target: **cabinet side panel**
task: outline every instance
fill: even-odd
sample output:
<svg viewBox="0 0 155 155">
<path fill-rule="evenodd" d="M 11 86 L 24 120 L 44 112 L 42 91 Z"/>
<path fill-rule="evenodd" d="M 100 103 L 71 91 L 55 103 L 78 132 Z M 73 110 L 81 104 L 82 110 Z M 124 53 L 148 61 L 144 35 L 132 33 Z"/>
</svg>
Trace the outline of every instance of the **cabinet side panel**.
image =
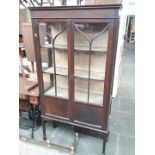
<svg viewBox="0 0 155 155">
<path fill-rule="evenodd" d="M 108 115 L 109 117 L 111 102 L 110 104 L 111 98 L 113 96 L 111 96 L 113 80 L 114 67 L 116 52 L 118 33 L 118 27 L 119 21 L 118 19 L 114 19 L 112 20 L 114 21 L 110 22 L 109 27 L 109 35 L 108 50 L 107 61 L 108 59 L 106 66 L 106 73 L 105 80 L 104 91 L 105 89 L 104 98 L 104 103 L 103 112 L 103 116 L 102 116 L 104 120 L 103 129 L 107 129 L 108 125 Z"/>
</svg>

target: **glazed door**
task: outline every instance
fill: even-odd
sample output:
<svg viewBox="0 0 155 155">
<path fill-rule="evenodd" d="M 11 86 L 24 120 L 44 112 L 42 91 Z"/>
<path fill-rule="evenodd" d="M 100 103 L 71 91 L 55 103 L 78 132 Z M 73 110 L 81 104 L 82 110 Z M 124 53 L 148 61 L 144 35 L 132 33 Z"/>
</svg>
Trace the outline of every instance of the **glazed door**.
<svg viewBox="0 0 155 155">
<path fill-rule="evenodd" d="M 41 72 L 40 70 L 42 76 L 41 80 L 42 86 L 42 97 L 42 104 L 43 102 L 42 109 L 44 115 L 49 116 L 58 117 L 64 119 L 68 119 L 68 98 L 69 100 L 68 83 L 69 79 L 68 78 L 68 53 L 67 32 L 67 22 L 65 21 L 58 22 L 58 21 L 53 22 L 49 21 L 51 22 L 43 22 L 38 24 L 39 34 L 40 49 L 41 68 Z"/>
<path fill-rule="evenodd" d="M 106 69 L 108 52 L 109 34 L 109 24 L 106 20 L 102 21 L 96 20 L 74 20 L 73 24 L 74 38 L 73 58 L 74 60 L 73 86 L 74 92 L 73 96 L 74 118 L 74 122 L 81 125 L 85 125 L 91 127 L 102 128 L 103 120 L 103 115 L 105 91 L 106 90 L 105 81 L 110 82 L 106 78 Z"/>
</svg>

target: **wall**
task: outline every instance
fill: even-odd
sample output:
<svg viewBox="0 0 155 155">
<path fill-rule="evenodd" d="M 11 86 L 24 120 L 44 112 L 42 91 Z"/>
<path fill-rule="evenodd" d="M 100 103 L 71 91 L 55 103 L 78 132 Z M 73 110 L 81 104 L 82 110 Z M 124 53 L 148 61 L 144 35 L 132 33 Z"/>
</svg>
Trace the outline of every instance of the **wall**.
<svg viewBox="0 0 155 155">
<path fill-rule="evenodd" d="M 122 55 L 124 43 L 124 38 L 126 27 L 125 28 L 126 24 L 127 15 L 135 15 L 135 4 L 134 0 L 124 0 L 122 3 L 123 7 L 121 11 L 120 12 L 120 21 L 119 32 L 117 48 L 116 61 L 115 67 L 114 80 L 113 91 L 112 96 L 115 97 L 116 97 L 118 88 L 119 88 L 120 75 L 121 71 L 121 67 Z"/>
</svg>

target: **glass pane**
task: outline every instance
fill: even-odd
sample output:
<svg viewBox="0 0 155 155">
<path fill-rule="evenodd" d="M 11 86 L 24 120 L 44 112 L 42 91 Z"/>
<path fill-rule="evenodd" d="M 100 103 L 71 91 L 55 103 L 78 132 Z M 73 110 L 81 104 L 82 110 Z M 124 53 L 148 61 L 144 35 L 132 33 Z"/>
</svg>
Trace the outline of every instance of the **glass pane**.
<svg viewBox="0 0 155 155">
<path fill-rule="evenodd" d="M 53 85 L 53 84 L 50 78 L 50 74 L 43 73 L 43 80 L 44 88 L 44 92 L 48 91 Z"/>
<path fill-rule="evenodd" d="M 74 74 L 75 80 L 74 84 L 75 94 L 74 100 L 79 100 L 90 104 L 94 104 L 102 106 L 103 104 L 103 94 L 105 75 L 106 61 L 108 46 L 108 24 L 106 23 L 74 23 Z M 79 97 L 81 99 L 78 99 L 77 92 L 78 88 L 82 92 L 83 90 L 84 99 L 83 99 Z M 76 81 L 81 81 L 82 84 L 80 84 Z"/>
<path fill-rule="evenodd" d="M 66 98 L 67 100 L 68 96 L 68 78 L 58 75 L 56 75 L 56 79 L 57 81 L 55 84 L 55 79 L 51 81 L 54 82 L 50 84 L 50 88 L 49 86 L 47 90 L 46 88 L 44 95 L 51 96 L 57 96 L 59 97 Z M 48 73 L 47 75 L 49 75 Z M 50 77 L 49 78 L 50 80 Z"/>
<path fill-rule="evenodd" d="M 87 103 L 88 101 L 88 87 L 87 89 L 88 85 L 88 80 L 87 79 L 75 78 L 74 83 L 74 95 L 75 101 L 78 101 Z"/>
<path fill-rule="evenodd" d="M 94 104 L 97 105 L 102 106 L 103 102 L 103 96 L 104 86 L 104 82 L 103 81 L 91 80 L 90 81 L 90 87 L 89 102 L 90 104 Z"/>
<path fill-rule="evenodd" d="M 66 23 L 50 23 L 46 24 L 44 23 L 40 23 L 39 26 L 40 47 L 42 64 L 42 72 L 48 74 L 49 74 L 51 84 L 51 88 L 47 91 L 46 90 L 45 95 L 55 96 L 59 97 L 68 98 L 68 66 L 67 47 L 67 33 L 66 29 L 67 27 Z"/>
<path fill-rule="evenodd" d="M 82 53 L 78 51 L 74 53 L 74 75 L 75 77 L 88 78 L 88 73 L 89 59 L 89 55 L 85 53 Z"/>
<path fill-rule="evenodd" d="M 103 80 L 105 79 L 105 75 L 106 63 L 107 53 L 97 54 L 99 53 L 94 53 L 92 54 L 91 55 L 90 71 L 90 79 Z"/>
</svg>

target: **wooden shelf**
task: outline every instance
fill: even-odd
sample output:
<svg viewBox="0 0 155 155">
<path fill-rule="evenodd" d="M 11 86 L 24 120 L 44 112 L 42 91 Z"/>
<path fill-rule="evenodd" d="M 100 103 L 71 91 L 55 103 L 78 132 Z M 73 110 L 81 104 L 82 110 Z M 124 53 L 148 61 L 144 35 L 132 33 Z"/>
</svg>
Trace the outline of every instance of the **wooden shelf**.
<svg viewBox="0 0 155 155">
<path fill-rule="evenodd" d="M 93 46 L 94 47 L 90 50 L 94 52 L 99 52 L 103 53 L 107 52 L 107 47 Z M 76 51 L 90 52 L 89 51 L 89 47 L 88 46 L 80 45 L 76 45 L 74 49 Z M 67 50 L 67 45 L 63 44 L 55 44 L 55 48 L 58 49 L 62 49 Z M 45 45 L 41 45 L 41 48 L 53 48 L 52 44 L 43 44 Z"/>
<path fill-rule="evenodd" d="M 103 96 L 102 94 L 90 93 L 89 104 L 92 104 L 102 106 L 103 104 Z M 88 104 L 87 101 L 87 94 L 88 96 L 87 92 L 76 90 L 75 91 L 75 101 L 84 102 Z M 67 88 L 57 87 L 57 97 L 59 97 L 63 98 L 68 99 L 68 90 Z M 53 87 L 49 89 L 44 93 L 44 95 L 51 96 L 55 96 L 55 88 Z"/>
<path fill-rule="evenodd" d="M 68 99 L 68 89 L 67 88 L 57 87 L 57 97 L 61 97 L 67 99 Z M 55 88 L 53 87 L 49 89 L 44 93 L 44 95 L 51 96 L 55 96 Z"/>
<path fill-rule="evenodd" d="M 68 69 L 66 68 L 57 67 L 56 70 L 56 74 L 59 75 L 68 76 Z M 43 70 L 43 73 L 54 74 L 54 67 L 50 67 L 48 68 Z"/>
<path fill-rule="evenodd" d="M 93 46 L 91 50 L 93 52 L 97 52 L 106 53 L 107 52 L 107 48 L 105 47 L 97 46 Z M 78 51 L 89 52 L 89 46 L 79 45 L 75 46 L 75 49 L 73 50 Z"/>
<path fill-rule="evenodd" d="M 55 46 L 54 47 L 58 49 L 67 49 L 67 45 L 63 44 L 55 44 Z M 51 44 L 45 44 L 40 46 L 42 47 L 40 48 L 53 48 L 53 45 Z"/>
<path fill-rule="evenodd" d="M 105 76 L 104 78 L 105 73 L 103 72 L 97 72 L 91 71 L 90 74 L 90 79 L 95 80 L 104 80 Z M 81 78 L 88 79 L 88 72 L 84 70 L 77 70 L 76 68 L 74 75 L 75 78 Z M 59 75 L 68 76 L 68 69 L 66 68 L 57 67 L 56 70 L 56 75 Z M 44 68 L 43 73 L 54 74 L 54 67 L 50 67 L 50 68 L 45 69 Z"/>
<path fill-rule="evenodd" d="M 90 79 L 93 80 L 102 80 L 103 81 L 105 77 L 104 78 L 105 73 L 101 72 L 97 72 L 91 71 L 90 74 Z M 88 79 L 88 72 L 83 70 L 75 70 L 75 72 L 74 77 L 79 78 L 83 78 Z"/>
</svg>

